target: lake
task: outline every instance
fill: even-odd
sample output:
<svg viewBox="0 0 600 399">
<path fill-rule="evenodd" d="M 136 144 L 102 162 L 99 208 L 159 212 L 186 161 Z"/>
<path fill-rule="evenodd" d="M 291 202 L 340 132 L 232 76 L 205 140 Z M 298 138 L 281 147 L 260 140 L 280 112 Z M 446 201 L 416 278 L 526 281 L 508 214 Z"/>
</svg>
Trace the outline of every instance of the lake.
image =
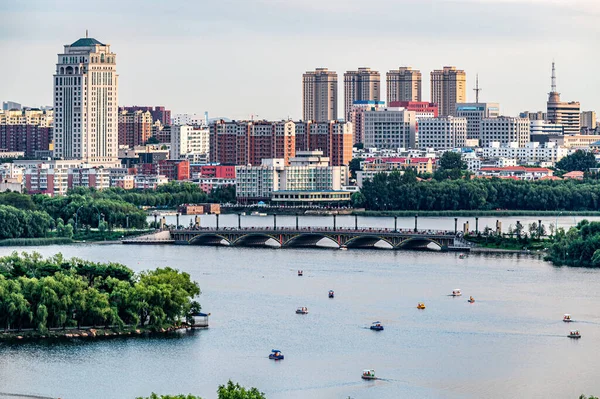
<svg viewBox="0 0 600 399">
<path fill-rule="evenodd" d="M 216 387 L 230 379 L 246 386 L 257 386 L 270 399 L 381 398 L 576 398 L 582 393 L 600 395 L 597 365 L 600 346 L 600 270 L 555 267 L 533 256 L 469 254 L 464 260 L 454 253 L 377 250 L 277 249 L 180 246 L 90 245 L 27 247 L 48 256 L 58 252 L 90 260 L 120 262 L 137 271 L 171 266 L 187 272 L 201 285 L 203 311 L 211 313 L 210 328 L 163 338 L 139 338 L 49 343 L 0 344 L 0 392 L 64 398 L 133 398 L 152 393 L 193 393 L 207 399 L 216 398 Z M 364 368 L 373 368 L 382 380 L 365 382 L 359 378 Z M 273 348 L 282 350 L 286 360 L 276 362 L 266 359 Z M 378 333 L 367 328 L 375 320 L 383 322 L 385 330 Z M 566 338 L 571 327 L 581 330 L 581 340 Z M 569 324 L 561 322 L 563 313 L 571 313 L 576 322 Z M 454 287 L 463 289 L 463 297 L 448 297 Z M 308 315 L 294 314 L 299 305 L 309 307 Z M 16 249 L 1 247 L 2 257 Z M 419 301 L 426 302 L 426 310 L 415 309 Z M 470 294 L 477 300 L 473 305 L 466 302 Z M 327 293 L 332 288 L 337 295 L 329 300 Z M 304 271 L 304 277 L 296 276 L 299 269 Z"/>
</svg>

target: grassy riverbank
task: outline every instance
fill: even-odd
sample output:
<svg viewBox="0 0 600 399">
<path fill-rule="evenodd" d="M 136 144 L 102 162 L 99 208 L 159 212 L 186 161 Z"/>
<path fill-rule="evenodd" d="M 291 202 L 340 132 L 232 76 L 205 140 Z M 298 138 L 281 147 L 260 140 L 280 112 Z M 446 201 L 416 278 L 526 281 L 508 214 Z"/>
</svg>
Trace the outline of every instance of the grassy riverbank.
<svg viewBox="0 0 600 399">
<path fill-rule="evenodd" d="M 600 217 L 600 211 L 543 211 L 521 210 L 479 210 L 435 211 L 366 211 L 356 210 L 351 213 L 360 216 L 366 216 L 381 217 L 386 216 L 413 217 L 416 215 L 422 216 L 443 217 L 500 217 L 523 216 L 538 217 L 536 216 L 546 217 L 569 216 L 596 216 Z"/>
<path fill-rule="evenodd" d="M 106 231 L 102 232 L 97 230 L 92 230 L 88 231 L 82 230 L 74 234 L 73 238 L 63 237 L 55 237 L 55 236 L 36 238 L 16 238 L 0 240 L 0 247 L 15 246 L 37 246 L 60 245 L 64 245 L 76 243 L 87 242 L 119 241 L 121 238 L 128 237 L 133 237 L 146 234 L 153 231 L 153 229 L 146 229 L 142 230 L 124 230 Z"/>
<path fill-rule="evenodd" d="M 480 248 L 498 249 L 512 251 L 520 251 L 524 250 L 529 251 L 544 251 L 551 245 L 552 241 L 551 239 L 534 240 L 527 238 L 522 238 L 520 239 L 516 238 L 493 236 L 467 236 L 466 239 L 471 242 L 476 244 Z"/>
</svg>

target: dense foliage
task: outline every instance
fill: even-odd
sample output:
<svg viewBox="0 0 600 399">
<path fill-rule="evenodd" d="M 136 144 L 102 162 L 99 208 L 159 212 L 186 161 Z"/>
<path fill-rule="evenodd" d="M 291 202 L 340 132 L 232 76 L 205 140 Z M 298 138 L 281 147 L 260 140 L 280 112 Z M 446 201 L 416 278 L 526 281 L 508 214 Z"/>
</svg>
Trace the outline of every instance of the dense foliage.
<svg viewBox="0 0 600 399">
<path fill-rule="evenodd" d="M 600 182 L 594 180 L 574 181 L 519 181 L 504 179 L 469 179 L 418 181 L 412 171 L 406 171 L 403 176 L 398 173 L 376 175 L 372 180 L 365 181 L 361 190 L 362 196 L 352 197 L 356 201 L 360 200 L 362 205 L 355 202 L 354 206 L 363 206 L 369 210 L 482 210 L 505 209 L 534 210 L 558 210 L 577 211 L 598 210 L 600 206 Z"/>
<path fill-rule="evenodd" d="M 38 253 L 20 255 L 16 252 L 0 259 L 0 326 L 9 329 L 32 328 L 42 334 L 51 328 L 64 328 L 72 326 L 115 326 L 122 329 L 125 325 L 147 327 L 153 329 L 165 328 L 190 319 L 192 313 L 200 310 L 200 305 L 192 299 L 201 293 L 198 284 L 191 281 L 189 275 L 170 268 L 158 269 L 137 274 L 123 265 L 112 263 L 95 263 L 76 258 L 66 259 L 60 254 L 45 259 Z"/>
<path fill-rule="evenodd" d="M 582 266 L 587 267 L 600 267 L 600 222 L 590 222 L 586 220 L 582 220 L 577 226 L 571 228 L 566 232 L 560 228 L 553 242 L 550 246 L 548 252 L 547 259 L 558 265 Z"/>
<path fill-rule="evenodd" d="M 225 385 L 220 385 L 217 391 L 218 395 L 218 399 L 266 399 L 263 393 L 256 388 L 247 389 L 236 383 L 234 384 L 231 380 Z M 188 395 L 159 395 L 152 393 L 150 397 L 143 398 L 139 397 L 136 399 L 203 399 L 198 396 Z"/>
<path fill-rule="evenodd" d="M 567 156 L 562 158 L 559 162 L 556 163 L 556 168 L 562 170 L 569 172 L 572 171 L 580 171 L 587 172 L 591 168 L 596 168 L 598 164 L 593 153 L 581 150 L 577 150 L 576 152 Z"/>
<path fill-rule="evenodd" d="M 54 222 L 50 216 L 44 212 L 27 210 L 23 211 L 12 206 L 0 205 L 0 239 L 21 238 L 32 238 L 45 237 L 50 228 L 54 226 Z"/>
</svg>

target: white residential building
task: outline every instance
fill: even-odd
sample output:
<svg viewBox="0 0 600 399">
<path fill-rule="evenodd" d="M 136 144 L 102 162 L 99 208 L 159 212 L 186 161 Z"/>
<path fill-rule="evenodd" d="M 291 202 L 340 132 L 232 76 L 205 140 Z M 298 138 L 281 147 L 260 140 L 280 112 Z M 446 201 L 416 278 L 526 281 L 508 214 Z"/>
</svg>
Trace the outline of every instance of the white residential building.
<svg viewBox="0 0 600 399">
<path fill-rule="evenodd" d="M 569 154 L 569 149 L 558 145 L 554 142 L 550 142 L 543 144 L 536 142 L 531 142 L 520 148 L 516 143 L 511 143 L 502 145 L 498 142 L 493 142 L 487 147 L 483 148 L 483 156 L 488 159 L 497 158 L 502 158 L 513 159 L 519 164 L 528 165 L 539 164 L 543 162 L 549 162 L 553 164 L 559 161 Z"/>
<path fill-rule="evenodd" d="M 284 159 L 265 159 L 260 166 L 254 166 L 250 165 L 244 166 L 236 166 L 236 198 L 243 202 L 269 199 L 272 192 L 278 190 L 280 185 L 280 175 L 283 170 L 285 164 Z"/>
<path fill-rule="evenodd" d="M 110 46 L 102 43 L 95 39 L 86 37 L 64 46 L 64 52 L 59 54 L 54 77 L 54 154 L 56 158 L 81 160 L 86 163 L 113 166 L 118 165 L 118 76 L 116 72 L 116 55 L 110 51 Z"/>
<path fill-rule="evenodd" d="M 163 175 L 134 175 L 134 189 L 156 189 L 159 185 L 168 184 L 168 178 Z"/>
<path fill-rule="evenodd" d="M 181 125 L 200 126 L 204 126 L 208 125 L 207 117 L 206 114 L 202 115 L 193 113 L 195 114 L 174 114 L 171 119 L 171 125 Z"/>
<path fill-rule="evenodd" d="M 448 117 L 428 118 L 419 119 L 418 134 L 418 147 L 422 149 L 432 148 L 436 150 L 444 150 L 463 147 L 466 145 L 467 133 L 467 119 L 462 117 L 458 117 L 446 116 Z"/>
<path fill-rule="evenodd" d="M 466 163 L 467 167 L 467 170 L 471 172 L 477 172 L 482 166 L 482 161 L 480 157 L 474 152 L 468 152 L 462 154 L 462 160 Z"/>
<path fill-rule="evenodd" d="M 493 142 L 499 142 L 502 144 L 507 144 L 515 142 L 520 147 L 524 147 L 530 140 L 530 123 L 529 119 L 502 116 L 497 118 L 483 118 L 481 122 L 480 147 L 487 147 Z"/>
<path fill-rule="evenodd" d="M 171 138 L 170 159 L 189 159 L 195 163 L 199 157 L 198 162 L 207 161 L 210 153 L 210 129 L 206 126 L 174 125 L 171 128 Z"/>
<path fill-rule="evenodd" d="M 377 110 L 369 111 L 364 112 L 364 131 L 364 147 L 374 147 L 382 149 L 414 148 L 417 142 L 416 123 L 417 120 L 415 111 L 408 111 L 404 108 L 381 108 Z"/>
</svg>

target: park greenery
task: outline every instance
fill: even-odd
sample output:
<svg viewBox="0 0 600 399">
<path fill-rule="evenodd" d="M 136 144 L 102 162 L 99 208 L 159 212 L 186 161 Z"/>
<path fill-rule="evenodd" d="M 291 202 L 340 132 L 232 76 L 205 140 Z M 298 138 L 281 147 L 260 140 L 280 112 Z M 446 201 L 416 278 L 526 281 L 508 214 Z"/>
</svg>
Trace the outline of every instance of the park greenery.
<svg viewBox="0 0 600 399">
<path fill-rule="evenodd" d="M 220 385 L 217 391 L 218 399 L 266 399 L 265 395 L 256 388 L 247 389 L 239 385 L 238 383 L 234 383 L 230 380 L 226 385 Z M 145 398 L 139 397 L 136 399 L 202 399 L 201 397 L 192 395 L 158 395 L 152 392 L 151 396 Z"/>
<path fill-rule="evenodd" d="M 581 150 L 577 150 L 577 151 L 569 155 L 564 157 L 556 163 L 556 169 L 567 172 L 576 171 L 588 172 L 592 168 L 596 168 L 598 165 L 594 154 L 591 152 Z"/>
<path fill-rule="evenodd" d="M 547 259 L 557 265 L 581 266 L 586 267 L 600 267 L 600 222 L 590 222 L 587 220 L 583 220 L 566 232 L 560 228 L 548 250 Z"/>
<path fill-rule="evenodd" d="M 123 265 L 115 263 L 96 263 L 77 258 L 67 259 L 60 254 L 45 258 L 35 252 L 31 254 L 15 252 L 8 256 L 0 258 L 0 327 L 6 330 L 31 330 L 38 335 L 47 334 L 51 329 L 64 330 L 69 327 L 86 328 L 101 326 L 119 331 L 125 328 L 141 328 L 152 331 L 175 327 L 192 321 L 192 315 L 200 310 L 200 304 L 193 299 L 201 293 L 198 284 L 190 279 L 189 274 L 167 267 L 135 274 L 132 270 Z"/>
</svg>

